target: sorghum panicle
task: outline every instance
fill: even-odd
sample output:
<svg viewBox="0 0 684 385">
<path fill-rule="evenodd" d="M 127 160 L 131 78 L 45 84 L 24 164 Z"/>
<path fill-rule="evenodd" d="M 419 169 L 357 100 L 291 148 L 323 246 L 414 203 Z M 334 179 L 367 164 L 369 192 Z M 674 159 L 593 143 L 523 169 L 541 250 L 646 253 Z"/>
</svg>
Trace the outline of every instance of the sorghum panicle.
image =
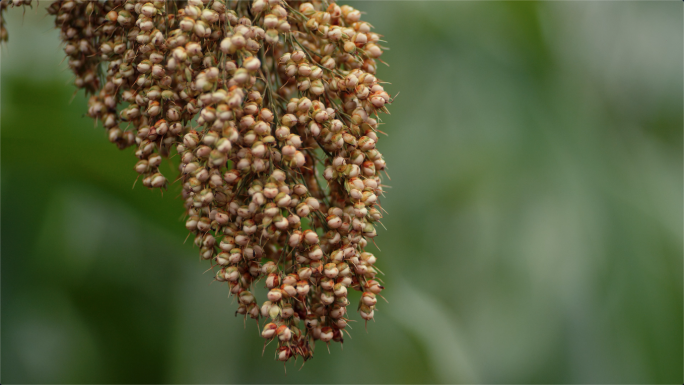
<svg viewBox="0 0 684 385">
<path fill-rule="evenodd" d="M 118 0 L 96 1 L 64 0 L 51 3 L 47 11 L 53 15 L 77 86 L 90 95 L 88 114 L 105 126 L 110 141 L 122 149 L 133 146 L 138 160 L 134 167 L 146 187 L 164 189 L 170 181 L 158 170 L 163 158 L 178 153 L 187 230 L 192 233 L 201 258 L 211 261 L 216 281 L 224 282 L 238 301 L 237 313 L 265 322 L 260 333 L 267 340 L 277 340 L 276 357 L 283 361 L 299 356 L 311 358 L 315 340 L 342 342 L 347 323 L 348 287 L 363 292 L 357 309 L 364 320 L 372 320 L 381 285 L 373 254 L 364 251 L 382 217 L 379 201 L 383 188 L 380 172 L 386 168 L 382 154 L 377 149 L 379 116 L 392 100 L 376 77 L 376 60 L 381 56 L 380 37 L 353 7 L 323 0 L 309 2 L 274 0 L 235 1 L 215 0 L 162 1 Z M 265 302 L 257 301 L 252 289 L 260 281 L 269 289 Z M 0 1 L 0 10 L 30 1 Z M 2 40 L 8 35 L 2 26 Z"/>
</svg>

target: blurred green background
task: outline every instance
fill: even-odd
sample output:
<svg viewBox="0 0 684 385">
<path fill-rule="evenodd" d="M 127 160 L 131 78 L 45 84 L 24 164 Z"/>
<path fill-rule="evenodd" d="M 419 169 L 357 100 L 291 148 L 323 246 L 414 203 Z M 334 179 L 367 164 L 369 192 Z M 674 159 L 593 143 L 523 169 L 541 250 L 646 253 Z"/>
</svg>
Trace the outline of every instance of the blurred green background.
<svg viewBox="0 0 684 385">
<path fill-rule="evenodd" d="M 389 212 L 378 240 L 379 266 L 386 274 L 388 304 L 381 303 L 367 334 L 359 321 L 343 348 L 318 346 L 316 357 L 301 369 L 273 361 L 273 346 L 261 357 L 262 341 L 254 324 L 236 317 L 225 287 L 216 285 L 186 238 L 177 186 L 161 196 L 136 184 L 133 150 L 119 152 L 85 114 L 87 101 L 81 92 L 75 95 L 52 22 L 42 1 L 37 10 L 8 12 L 9 44 L 1 49 L 2 315 L 2 383 L 313 383 L 681 383 L 683 358 L 682 215 L 683 37 L 682 2 L 354 2 L 392 47 L 382 58 L 392 66 L 380 66 L 379 75 L 398 96 L 385 119 L 388 137 L 378 143 L 388 162 L 392 188 L 382 204 Z"/>
</svg>

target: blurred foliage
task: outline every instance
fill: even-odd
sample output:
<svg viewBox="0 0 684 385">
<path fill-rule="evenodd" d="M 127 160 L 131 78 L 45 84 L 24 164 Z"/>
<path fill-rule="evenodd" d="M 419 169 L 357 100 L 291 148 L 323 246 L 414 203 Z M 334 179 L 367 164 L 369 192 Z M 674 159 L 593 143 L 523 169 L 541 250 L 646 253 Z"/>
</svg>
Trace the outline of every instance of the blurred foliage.
<svg viewBox="0 0 684 385">
<path fill-rule="evenodd" d="M 382 203 L 388 214 L 379 238 L 379 265 L 386 274 L 388 304 L 382 304 L 366 334 L 360 317 L 342 351 L 319 345 L 317 357 L 301 368 L 272 361 L 272 346 L 261 356 L 262 342 L 253 323 L 236 318 L 226 288 L 214 283 L 185 236 L 177 184 L 162 196 L 135 182 L 133 151 L 119 152 L 87 116 L 85 96 L 73 93 L 50 17 L 44 17 L 44 4 L 24 14 L 14 9 L 7 15 L 10 43 L 1 49 L 2 201 L 2 383 L 269 383 L 501 383 L 682 383 L 682 184 L 682 2 L 354 2 L 392 47 L 382 58 L 392 66 L 379 68 L 379 78 L 392 82 L 389 91 L 400 92 L 382 129 L 390 134 L 378 144 L 389 165 L 392 189 Z"/>
</svg>

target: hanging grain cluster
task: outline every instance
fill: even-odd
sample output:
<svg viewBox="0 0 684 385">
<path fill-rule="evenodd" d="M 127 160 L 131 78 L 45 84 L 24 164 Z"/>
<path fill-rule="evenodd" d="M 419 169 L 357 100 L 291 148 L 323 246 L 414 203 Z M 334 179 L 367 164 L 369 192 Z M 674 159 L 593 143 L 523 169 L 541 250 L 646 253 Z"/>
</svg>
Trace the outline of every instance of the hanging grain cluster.
<svg viewBox="0 0 684 385">
<path fill-rule="evenodd" d="M 72 0 L 51 2 L 47 11 L 54 16 L 76 85 L 90 95 L 88 115 L 105 126 L 110 141 L 122 149 L 134 146 L 137 161 L 134 168 L 147 188 L 165 189 L 171 181 L 181 184 L 187 227 L 202 258 L 210 262 L 217 281 L 225 284 L 238 303 L 237 313 L 259 321 L 262 338 L 277 341 L 276 357 L 280 360 L 312 357 L 315 340 L 342 342 L 348 325 L 348 288 L 363 292 L 357 308 L 363 320 L 371 320 L 381 290 L 375 256 L 364 250 L 374 237 L 382 214 L 378 198 L 384 194 L 380 172 L 387 166 L 378 148 L 379 116 L 392 100 L 376 76 L 376 62 L 382 54 L 379 37 L 352 7 L 321 0 L 309 2 L 274 0 L 236 1 L 214 0 L 162 1 L 111 0 L 103 1 Z M 163 157 L 179 158 L 179 176 L 163 175 L 159 168 Z M 0 1 L 0 7 L 30 5 L 30 1 Z M 254 288 L 266 285 L 268 298 L 256 299 Z M 2 22 L 0 33 L 4 41 L 8 35 Z"/>
</svg>

